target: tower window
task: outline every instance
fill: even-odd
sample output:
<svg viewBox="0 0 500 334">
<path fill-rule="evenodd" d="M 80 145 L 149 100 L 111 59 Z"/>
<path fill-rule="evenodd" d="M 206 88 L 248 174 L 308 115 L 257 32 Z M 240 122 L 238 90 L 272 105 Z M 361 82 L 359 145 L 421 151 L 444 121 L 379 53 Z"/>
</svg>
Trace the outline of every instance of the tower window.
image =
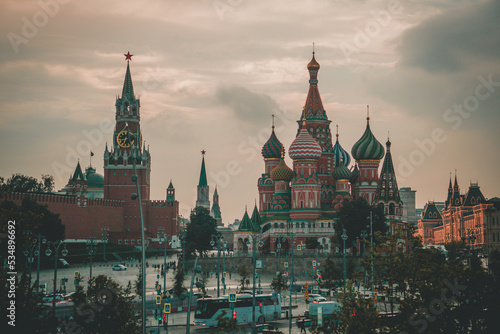
<svg viewBox="0 0 500 334">
<path fill-rule="evenodd" d="M 127 172 L 125 170 L 124 172 L 124 176 L 127 176 Z"/>
</svg>

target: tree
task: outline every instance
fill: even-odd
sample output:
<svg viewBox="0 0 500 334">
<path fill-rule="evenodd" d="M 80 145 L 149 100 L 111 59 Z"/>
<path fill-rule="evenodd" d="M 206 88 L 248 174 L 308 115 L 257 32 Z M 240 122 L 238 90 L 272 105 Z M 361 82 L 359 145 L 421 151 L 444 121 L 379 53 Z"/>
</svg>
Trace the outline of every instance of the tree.
<svg viewBox="0 0 500 334">
<path fill-rule="evenodd" d="M 52 308 L 43 306 L 41 302 L 42 296 L 33 293 L 33 288 L 29 286 L 27 274 L 22 274 L 20 278 L 16 275 L 7 275 L 5 270 L 0 271 L 0 283 L 1 287 L 0 300 L 0 306 L 4 312 L 3 326 L 4 330 L 1 332 L 10 333 L 55 333 L 57 324 L 56 320 L 51 316 Z M 11 300 L 15 300 L 15 306 L 11 305 Z M 14 290 L 15 297 L 11 296 Z M 15 324 L 15 326 L 8 325 L 6 324 Z"/>
<path fill-rule="evenodd" d="M 364 198 L 360 197 L 350 202 L 344 203 L 338 213 L 338 221 L 334 224 L 335 234 L 338 238 L 337 242 L 343 250 L 343 242 L 340 238 L 345 228 L 348 239 L 346 241 L 346 247 L 349 247 L 360 235 L 362 230 L 366 230 L 369 234 L 370 230 L 370 212 L 372 212 L 373 232 L 381 232 L 381 234 L 386 234 L 388 228 L 385 223 L 385 216 L 382 208 L 375 206 L 370 206 Z"/>
<path fill-rule="evenodd" d="M 27 193 L 49 193 L 53 191 L 54 187 L 54 180 L 53 176 L 49 175 L 42 175 L 41 181 L 39 181 L 35 178 L 30 176 L 26 176 L 18 173 L 12 175 L 7 181 L 2 177 L 0 177 L 0 191 L 10 192 Z"/>
<path fill-rule="evenodd" d="M 246 281 L 250 276 L 250 271 L 249 267 L 245 264 L 242 264 L 238 266 L 237 271 L 240 277 L 240 282 L 241 290 L 245 290 L 246 288 Z"/>
<path fill-rule="evenodd" d="M 343 279 L 342 269 L 336 265 L 332 257 L 328 257 L 325 262 L 322 271 L 322 283 L 323 287 L 330 290 L 335 289 L 339 285 L 339 281 Z"/>
<path fill-rule="evenodd" d="M 217 235 L 217 223 L 215 219 L 210 216 L 210 212 L 205 208 L 201 207 L 196 207 L 192 212 L 190 218 L 190 222 L 187 226 L 186 233 L 186 254 L 193 254 L 196 252 L 202 254 L 213 248 L 210 244 L 212 234 L 213 235 Z"/>
<path fill-rule="evenodd" d="M 138 271 L 137 279 L 134 283 L 135 292 L 140 299 L 142 299 L 142 286 L 143 288 L 142 281 L 142 268 L 139 268 L 139 273 Z"/>
<path fill-rule="evenodd" d="M 140 331 L 138 319 L 135 315 L 135 309 L 132 296 L 126 296 L 123 287 L 106 275 L 99 275 L 88 282 L 86 291 L 80 290 L 75 293 L 74 298 L 75 305 L 74 320 L 66 323 L 65 328 L 65 332 L 70 332 L 75 333 L 79 330 L 84 333 L 136 333 Z"/>
<path fill-rule="evenodd" d="M 224 308 L 216 318 L 217 322 L 217 329 L 218 333 L 227 333 L 231 332 L 233 333 L 238 331 L 238 328 L 236 319 L 232 319 L 232 317 L 226 317 L 227 312 Z"/>
<path fill-rule="evenodd" d="M 270 285 L 271 289 L 276 292 L 280 294 L 282 290 L 287 290 L 289 286 L 286 279 L 285 279 L 281 273 L 280 274 L 275 276 L 272 281 Z"/>
<path fill-rule="evenodd" d="M 174 296 L 179 297 L 181 297 L 182 294 L 185 290 L 184 286 L 184 282 L 186 275 L 184 269 L 180 266 L 178 266 L 175 272 L 174 280 L 173 291 Z"/>
<path fill-rule="evenodd" d="M 310 250 L 316 250 L 320 245 L 319 240 L 318 242 L 317 238 L 311 237 L 307 237 L 305 241 L 306 248 Z"/>
<path fill-rule="evenodd" d="M 379 317 L 378 312 L 372 301 L 364 298 L 360 293 L 353 290 L 351 285 L 347 285 L 346 293 L 341 292 L 338 299 L 341 304 L 341 310 L 334 312 L 334 319 L 338 319 L 338 321 L 324 322 L 323 326 L 314 323 L 311 329 L 311 333 L 316 334 L 366 334 L 379 333 L 378 328 L 382 327 L 382 322 Z"/>
</svg>

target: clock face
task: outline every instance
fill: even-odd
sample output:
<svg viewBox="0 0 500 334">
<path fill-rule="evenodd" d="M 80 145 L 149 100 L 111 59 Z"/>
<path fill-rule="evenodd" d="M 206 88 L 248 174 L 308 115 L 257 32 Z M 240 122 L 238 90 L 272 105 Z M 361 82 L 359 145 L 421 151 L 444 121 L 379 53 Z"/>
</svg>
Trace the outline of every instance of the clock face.
<svg viewBox="0 0 500 334">
<path fill-rule="evenodd" d="M 129 148 L 131 145 L 131 143 L 129 139 L 129 134 L 131 135 L 128 130 L 123 130 L 117 135 L 116 139 L 119 146 L 123 148 Z M 134 140 L 132 140 L 132 145 L 134 142 Z"/>
</svg>

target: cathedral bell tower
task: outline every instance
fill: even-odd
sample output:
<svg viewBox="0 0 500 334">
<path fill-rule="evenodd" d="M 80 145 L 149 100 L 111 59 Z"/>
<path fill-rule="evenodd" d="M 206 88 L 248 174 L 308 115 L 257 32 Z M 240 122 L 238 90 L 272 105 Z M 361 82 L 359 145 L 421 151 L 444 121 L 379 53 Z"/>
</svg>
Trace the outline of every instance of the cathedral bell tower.
<svg viewBox="0 0 500 334">
<path fill-rule="evenodd" d="M 131 203 L 126 205 L 126 215 L 128 218 L 125 223 L 125 227 L 133 230 L 140 229 L 139 209 L 136 202 L 132 203 L 131 197 L 133 193 L 137 193 L 136 185 L 133 179 L 134 171 L 133 165 L 134 161 L 132 157 L 136 156 L 136 163 L 137 177 L 141 194 L 142 201 L 148 201 L 150 198 L 150 167 L 151 158 L 148 150 L 143 147 L 142 138 L 142 133 L 140 127 L 140 100 L 135 97 L 130 70 L 130 63 L 132 55 L 129 53 L 125 54 L 127 65 L 125 77 L 121 97 L 117 97 L 116 101 L 115 126 L 113 137 L 112 145 L 108 150 L 108 143 L 104 153 L 104 198 L 108 199 L 121 200 Z"/>
</svg>

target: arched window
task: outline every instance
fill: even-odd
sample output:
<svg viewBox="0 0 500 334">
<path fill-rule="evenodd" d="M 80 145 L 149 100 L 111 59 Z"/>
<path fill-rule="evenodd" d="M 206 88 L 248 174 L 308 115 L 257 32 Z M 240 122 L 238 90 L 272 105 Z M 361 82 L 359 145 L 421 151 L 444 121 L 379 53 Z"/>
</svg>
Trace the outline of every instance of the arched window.
<svg viewBox="0 0 500 334">
<path fill-rule="evenodd" d="M 280 228 L 285 228 L 284 223 L 280 223 Z"/>
<path fill-rule="evenodd" d="M 305 223 L 301 223 L 301 228 L 305 228 Z"/>
<path fill-rule="evenodd" d="M 278 228 L 278 223 L 274 223 L 274 228 Z"/>
<path fill-rule="evenodd" d="M 395 205 L 394 203 L 390 203 L 389 206 L 389 215 L 394 215 L 395 213 Z"/>
</svg>

